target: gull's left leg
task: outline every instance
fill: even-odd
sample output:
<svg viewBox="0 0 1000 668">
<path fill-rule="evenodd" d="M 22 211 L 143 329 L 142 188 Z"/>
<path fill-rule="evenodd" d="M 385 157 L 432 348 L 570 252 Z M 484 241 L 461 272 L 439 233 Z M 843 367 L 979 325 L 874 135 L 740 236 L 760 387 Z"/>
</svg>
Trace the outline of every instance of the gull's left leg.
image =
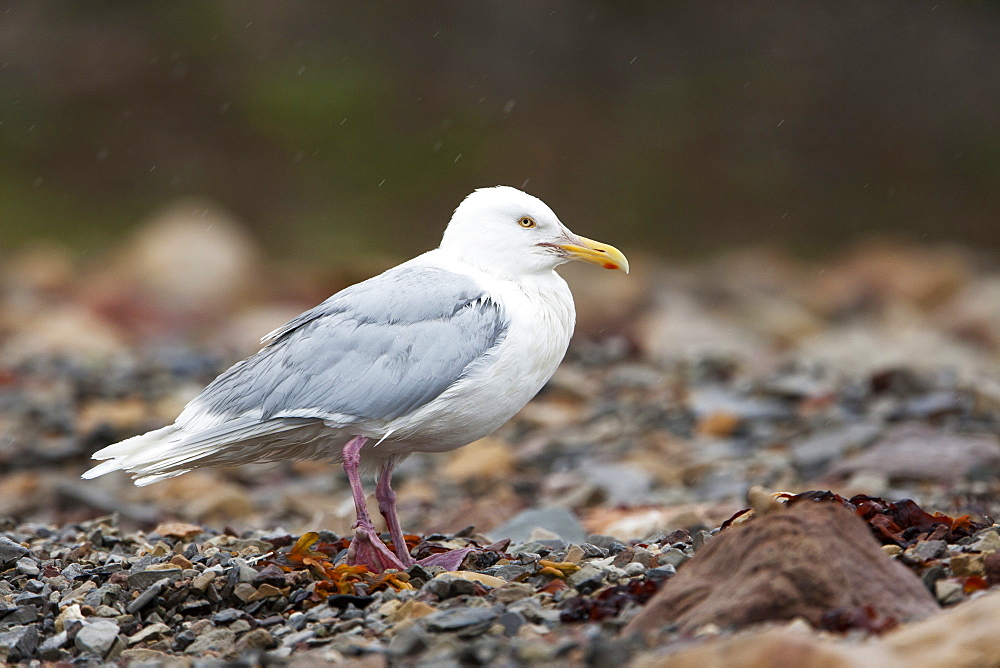
<svg viewBox="0 0 1000 668">
<path fill-rule="evenodd" d="M 403 570 L 407 568 L 388 548 L 379 537 L 368 514 L 363 486 L 360 475 L 360 451 L 368 439 L 364 437 L 358 436 L 351 439 L 343 448 L 342 452 L 344 469 L 348 477 L 355 503 L 357 519 L 354 525 L 355 533 L 348 550 L 347 563 L 351 565 L 362 565 L 375 572 L 379 573 L 389 568 Z"/>
<path fill-rule="evenodd" d="M 408 567 L 415 563 L 408 551 L 396 510 L 396 495 L 391 486 L 391 478 L 395 463 L 392 457 L 386 459 L 380 471 L 375 493 L 380 512 L 387 524 L 391 535 L 395 553 L 399 560 Z"/>
</svg>

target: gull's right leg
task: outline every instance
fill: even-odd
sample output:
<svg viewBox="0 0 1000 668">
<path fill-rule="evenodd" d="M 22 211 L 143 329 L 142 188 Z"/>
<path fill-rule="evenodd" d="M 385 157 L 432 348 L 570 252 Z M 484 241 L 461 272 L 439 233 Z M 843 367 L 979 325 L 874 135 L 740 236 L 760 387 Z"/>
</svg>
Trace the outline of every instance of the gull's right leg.
<svg viewBox="0 0 1000 668">
<path fill-rule="evenodd" d="M 390 568 L 402 571 L 408 567 L 383 543 L 375 529 L 367 510 L 363 485 L 360 476 L 360 452 L 368 439 L 357 435 L 342 448 L 343 466 L 349 480 L 356 509 L 357 520 L 354 525 L 355 534 L 348 550 L 347 563 L 351 565 L 363 565 L 374 572 L 379 573 Z"/>
</svg>

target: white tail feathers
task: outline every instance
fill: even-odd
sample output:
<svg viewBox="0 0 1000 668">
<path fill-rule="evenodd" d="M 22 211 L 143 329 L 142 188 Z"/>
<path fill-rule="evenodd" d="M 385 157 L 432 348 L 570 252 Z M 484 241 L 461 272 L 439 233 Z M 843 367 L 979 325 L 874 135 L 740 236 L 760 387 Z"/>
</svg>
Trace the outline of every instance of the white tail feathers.
<svg viewBox="0 0 1000 668">
<path fill-rule="evenodd" d="M 261 422 L 255 418 L 245 417 L 226 421 L 209 428 L 194 432 L 188 431 L 174 424 L 107 446 L 93 455 L 94 459 L 106 460 L 83 473 L 82 478 L 91 479 L 118 470 L 131 472 L 137 486 L 143 486 L 205 466 L 226 466 L 274 461 L 284 459 L 337 458 L 340 448 L 330 442 L 337 440 L 337 433 L 325 426 L 322 420 L 299 418 L 279 418 Z"/>
</svg>

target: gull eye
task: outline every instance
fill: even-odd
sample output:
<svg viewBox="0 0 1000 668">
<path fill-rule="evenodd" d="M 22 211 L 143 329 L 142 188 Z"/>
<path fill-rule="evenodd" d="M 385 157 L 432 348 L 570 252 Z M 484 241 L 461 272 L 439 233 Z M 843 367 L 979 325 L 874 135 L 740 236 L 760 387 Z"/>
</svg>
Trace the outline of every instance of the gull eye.
<svg viewBox="0 0 1000 668">
<path fill-rule="evenodd" d="M 518 222 L 521 227 L 527 229 L 533 228 L 537 225 L 536 221 L 532 218 L 528 216 L 525 216 L 520 218 Z"/>
</svg>

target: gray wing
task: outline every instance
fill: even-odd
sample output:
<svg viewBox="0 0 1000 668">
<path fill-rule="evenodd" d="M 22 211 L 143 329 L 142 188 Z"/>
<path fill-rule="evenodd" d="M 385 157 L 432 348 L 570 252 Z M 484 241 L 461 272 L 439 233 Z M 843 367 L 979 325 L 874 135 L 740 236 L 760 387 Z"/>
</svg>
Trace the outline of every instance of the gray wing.
<svg viewBox="0 0 1000 668">
<path fill-rule="evenodd" d="M 402 266 L 343 290 L 266 337 L 270 343 L 258 353 L 232 367 L 209 385 L 185 412 L 189 418 L 203 417 L 206 412 L 218 418 L 253 417 L 262 420 L 285 417 L 392 420 L 428 403 L 461 377 L 506 335 L 506 323 L 500 308 L 473 279 L 439 269 Z M 183 413 L 178 424 L 186 421 Z"/>
</svg>

